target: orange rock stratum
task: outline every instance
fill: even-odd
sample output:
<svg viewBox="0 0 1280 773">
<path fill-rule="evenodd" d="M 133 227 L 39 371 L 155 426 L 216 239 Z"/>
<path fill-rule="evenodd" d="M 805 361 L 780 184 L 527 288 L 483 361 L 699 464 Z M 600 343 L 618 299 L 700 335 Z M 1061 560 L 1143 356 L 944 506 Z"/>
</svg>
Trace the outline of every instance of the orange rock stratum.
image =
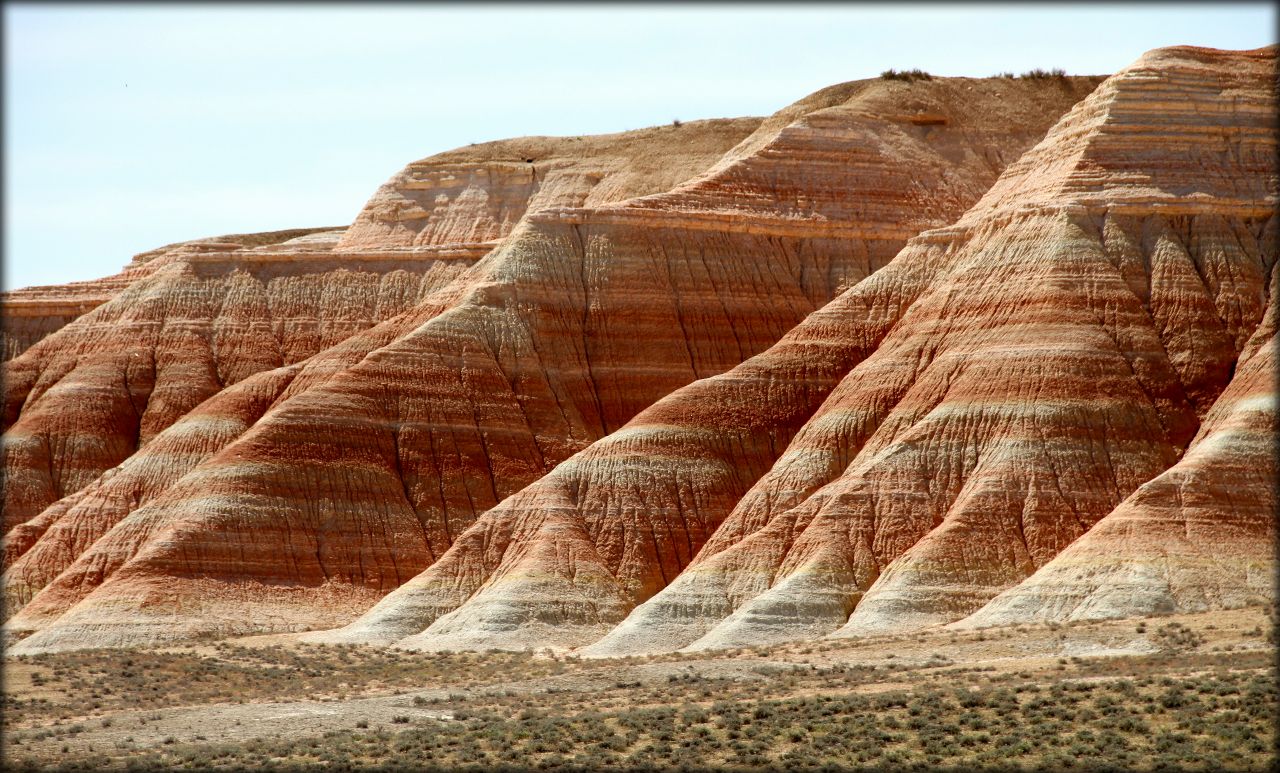
<svg viewBox="0 0 1280 773">
<path fill-rule="evenodd" d="M 826 88 L 764 119 L 709 120 L 596 137 L 516 139 L 459 149 L 411 164 L 380 188 L 350 226 L 198 240 L 143 254 L 121 274 L 98 281 L 5 294 L 4 585 L 10 652 L 24 653 L 294 631 L 307 640 L 430 649 L 565 648 L 606 656 L 903 632 L 931 626 L 973 627 L 1230 608 L 1274 601 L 1275 418 L 1277 206 L 1275 48 L 1237 52 L 1181 47 L 1153 50 L 1113 77 L 867 80 Z"/>
</svg>

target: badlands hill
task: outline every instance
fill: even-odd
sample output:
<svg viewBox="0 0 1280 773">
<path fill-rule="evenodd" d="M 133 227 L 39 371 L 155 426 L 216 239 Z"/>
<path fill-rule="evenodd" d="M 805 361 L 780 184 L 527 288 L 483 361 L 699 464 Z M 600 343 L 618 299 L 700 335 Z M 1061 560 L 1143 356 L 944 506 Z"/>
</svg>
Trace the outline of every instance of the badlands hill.
<svg viewBox="0 0 1280 773">
<path fill-rule="evenodd" d="M 465 148 L 412 164 L 379 189 L 351 226 L 249 244 L 231 239 L 174 246 L 95 287 L 101 305 L 61 326 L 54 313 L 15 341 L 5 375 L 5 625 L 21 653 L 311 629 L 305 638 L 433 649 L 571 647 L 608 655 L 895 632 L 951 623 L 964 626 L 1224 608 L 1272 598 L 1274 364 L 1275 50 L 1158 49 L 1111 78 L 874 79 L 827 88 L 766 118 L 696 122 L 601 137 L 520 139 Z M 78 291 L 41 288 L 52 299 Z"/>
</svg>

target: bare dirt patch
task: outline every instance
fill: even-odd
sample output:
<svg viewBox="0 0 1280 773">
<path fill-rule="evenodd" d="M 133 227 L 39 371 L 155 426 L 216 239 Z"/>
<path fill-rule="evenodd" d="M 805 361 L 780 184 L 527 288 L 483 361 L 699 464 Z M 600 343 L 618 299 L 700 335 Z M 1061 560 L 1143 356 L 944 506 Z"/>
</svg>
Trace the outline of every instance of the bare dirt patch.
<svg viewBox="0 0 1280 773">
<path fill-rule="evenodd" d="M 1213 614 L 960 632 L 936 630 L 908 636 L 812 642 L 768 648 L 608 660 L 584 660 L 564 654 L 506 652 L 434 654 L 298 644 L 289 637 L 267 637 L 151 652 L 92 651 L 6 660 L 6 763 L 19 768 L 101 769 L 391 767 L 499 769 L 504 765 L 543 769 L 652 767 L 656 769 L 755 768 L 834 766 L 839 770 L 919 764 L 967 768 L 1056 767 L 1093 760 L 1128 769 L 1180 768 L 1261 769 L 1268 765 L 1277 706 L 1269 621 L 1261 610 L 1252 609 Z"/>
</svg>

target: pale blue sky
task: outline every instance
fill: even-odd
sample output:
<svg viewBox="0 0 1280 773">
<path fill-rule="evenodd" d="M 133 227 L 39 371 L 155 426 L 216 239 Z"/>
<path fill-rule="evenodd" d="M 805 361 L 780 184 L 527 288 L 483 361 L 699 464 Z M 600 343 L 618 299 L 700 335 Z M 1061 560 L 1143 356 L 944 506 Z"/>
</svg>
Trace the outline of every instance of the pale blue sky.
<svg viewBox="0 0 1280 773">
<path fill-rule="evenodd" d="M 980 76 L 1040 67 L 1085 74 L 1114 72 L 1153 47 L 1180 44 L 1249 49 L 1274 42 L 1275 19 L 1270 4 L 1053 4 L 1035 6 L 946 4 L 738 6 L 284 5 L 5 5 L 5 287 L 88 279 L 116 272 L 135 253 L 171 242 L 227 233 L 349 223 L 378 185 L 411 160 L 468 143 L 521 135 L 569 135 L 615 131 L 696 118 L 766 114 L 832 83 L 875 76 L 884 69 L 921 67 L 935 74 Z"/>
</svg>

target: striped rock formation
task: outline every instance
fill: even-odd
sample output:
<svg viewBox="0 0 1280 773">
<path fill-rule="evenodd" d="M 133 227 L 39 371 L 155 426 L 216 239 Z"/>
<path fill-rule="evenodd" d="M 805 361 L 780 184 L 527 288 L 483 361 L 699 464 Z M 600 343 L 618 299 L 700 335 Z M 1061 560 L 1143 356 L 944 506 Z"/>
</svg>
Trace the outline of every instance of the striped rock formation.
<svg viewBox="0 0 1280 773">
<path fill-rule="evenodd" d="M 871 356 L 857 364 L 682 575 L 586 652 L 604 655 L 669 649 L 738 646 L 798 638 L 900 632 L 962 618 L 1048 563 L 1143 484 L 1178 461 L 1201 420 L 1228 383 L 1268 304 L 1268 282 L 1276 258 L 1274 49 L 1240 53 L 1178 48 L 1153 51 L 1100 87 L 1004 176 L 955 227 L 916 238 L 886 271 L 913 264 L 933 276 Z M 1254 528 L 1249 557 L 1266 554 L 1267 531 Z M 941 271 L 928 251 L 945 253 Z"/>
<path fill-rule="evenodd" d="M 724 371 L 770 346 L 805 315 L 880 268 L 913 233 L 953 220 L 1099 78 L 1046 81 L 949 79 L 923 83 L 868 81 L 826 89 L 764 121 L 702 175 L 669 191 L 610 203 L 609 196 L 640 193 L 635 180 L 678 181 L 659 145 L 678 146 L 690 124 L 644 131 L 657 138 L 608 170 L 587 174 L 572 165 L 525 177 L 518 162 L 484 173 L 485 195 L 469 194 L 475 220 L 440 202 L 439 191 L 457 191 L 459 174 L 411 168 L 384 187 L 331 251 L 337 257 L 380 244 L 378 255 L 412 254 L 422 233 L 477 244 L 513 228 L 483 260 L 412 307 L 307 359 L 251 427 L 223 443 L 176 478 L 148 474 L 145 456 L 74 501 L 32 516 L 42 531 L 13 565 L 76 530 L 51 525 L 78 512 L 109 528 L 92 542 L 38 553 L 65 557 L 46 571 L 24 566 L 20 596 L 31 601 L 6 624 L 10 631 L 37 631 L 14 652 L 119 644 L 145 644 L 187 637 L 316 627 L 351 617 L 443 556 L 476 518 L 678 387 Z M 507 205 L 556 172 L 602 190 L 596 202 L 548 191 L 536 210 Z M 217 396 L 227 406 L 255 405 L 246 378 Z M 121 495 L 143 478 L 162 483 L 141 507 Z M 717 524 L 711 521 L 686 544 L 685 562 Z M 150 440 L 181 447 L 186 428 Z M 117 502 L 107 518 L 88 515 L 106 501 Z M 521 162 L 537 168 L 540 156 L 529 154 Z"/>
<path fill-rule="evenodd" d="M 122 462 L 184 414 L 224 388 L 252 374 L 303 359 L 413 305 L 423 295 L 454 276 L 467 264 L 459 261 L 365 261 L 343 255 L 343 266 L 327 260 L 337 234 L 326 234 L 327 240 L 243 250 L 231 243 L 202 243 L 165 256 L 163 263 L 105 303 L 39 342 L 8 364 L 5 370 L 5 433 L 0 451 L 5 469 L 4 531 L 32 518 L 61 497 L 72 494 Z"/>
<path fill-rule="evenodd" d="M 308 635 L 310 641 L 376 643 L 421 648 L 576 646 L 597 639 L 640 603 L 678 578 L 746 491 L 761 476 L 851 365 L 869 354 L 902 313 L 901 299 L 927 284 L 926 273 L 901 274 L 893 263 L 808 317 L 777 344 L 726 373 L 693 383 L 663 398 L 624 426 L 555 468 L 552 472 L 486 513 L 441 559 L 344 629 Z M 661 633 L 650 625 L 643 634 L 650 638 Z"/>
<path fill-rule="evenodd" d="M 429 235 L 411 245 L 365 243 L 334 248 L 345 234 L 340 231 L 297 240 L 274 250 L 275 271 L 269 287 L 290 279 L 290 272 L 304 276 L 318 292 L 293 299 L 290 307 L 268 304 L 268 312 L 289 311 L 290 319 L 276 328 L 310 331 L 312 340 L 320 317 L 344 312 L 343 294 L 358 292 L 379 305 L 376 319 L 387 319 L 448 284 L 511 229 L 511 223 L 494 223 L 488 214 L 500 197 L 488 195 L 489 167 L 509 168 L 517 151 L 527 181 L 532 175 L 526 156 L 552 167 L 527 189 L 502 192 L 502 206 L 513 211 L 529 204 L 512 196 L 538 197 L 551 190 L 557 203 L 586 200 L 602 187 L 614 196 L 644 193 L 666 184 L 671 174 L 688 176 L 709 165 L 759 124 L 758 118 L 692 122 L 681 127 L 663 170 L 649 178 L 626 171 L 628 159 L 642 159 L 673 142 L 671 129 L 656 129 L 590 138 L 532 138 L 479 145 L 412 164 L 378 192 L 357 220 L 358 225 L 401 187 L 420 190 L 424 181 L 433 181 L 437 216 L 416 224 Z M 183 414 L 179 423 L 147 440 L 127 462 L 109 469 L 90 486 L 76 490 L 9 532 L 5 539 L 6 599 L 10 615 L 78 558 L 85 558 L 52 598 L 82 597 L 95 583 L 84 575 L 102 579 L 133 553 L 151 529 L 124 529 L 100 545 L 94 543 L 104 534 L 261 418 L 306 360 L 307 378 L 317 379 L 358 362 L 369 350 L 395 337 L 374 335 L 363 349 L 332 346 L 369 325 L 361 324 L 342 331 L 329 324 L 325 340 L 303 341 L 309 348 L 284 359 L 294 364 L 230 385 L 193 411 Z M 420 285 L 407 294 L 352 280 L 344 266 L 364 264 L 412 277 L 399 266 L 425 268 Z M 163 324 L 172 324 L 175 309 L 196 317 L 194 324 L 206 328 L 222 320 L 198 317 L 209 309 L 191 306 L 192 287 L 179 283 L 175 291 L 161 296 L 168 312 Z M 102 343 L 100 357 L 112 361 L 135 355 L 138 342 L 116 338 Z M 478 225 L 465 232 L 438 227 L 443 212 L 454 221 L 469 218 Z M 240 271 L 261 261 L 257 254 L 222 253 Z M 154 268 L 166 248 L 134 259 Z M 125 297 L 116 302 L 135 314 L 136 299 Z M 186 384 L 179 373 L 174 389 L 199 388 L 199 383 Z M 328 347 L 324 357 L 307 359 L 310 352 Z M 40 618 L 40 605 L 27 611 L 32 619 Z M 82 338 L 92 338 L 92 329 L 77 331 Z"/>
<path fill-rule="evenodd" d="M 0 359 L 7 361 L 17 356 L 40 340 L 109 300 L 132 283 L 139 280 L 166 263 L 168 254 L 198 249 L 197 245 L 213 242 L 239 245 L 243 248 L 270 245 L 330 229 L 312 228 L 250 234 L 237 234 L 174 244 L 139 254 L 118 274 L 100 279 L 59 285 L 29 287 L 0 293 L 0 316 L 4 319 L 0 331 Z"/>
<path fill-rule="evenodd" d="M 631 654 L 694 647 L 744 646 L 798 638 L 900 631 L 957 620 L 1045 565 L 1142 485 L 1174 465 L 1227 384 L 1267 308 L 1275 249 L 1274 50 L 1238 53 L 1179 48 L 1154 51 L 1108 81 L 1072 111 L 955 225 L 917 236 L 890 264 L 814 314 L 772 348 L 727 373 L 677 390 L 485 515 L 441 559 L 344 629 L 308 636 L 311 640 L 372 642 L 427 649 L 586 645 L 591 655 Z M 1253 556 L 1265 553 L 1266 530 L 1253 530 Z"/>
<path fill-rule="evenodd" d="M 1042 622 L 1055 622 L 1205 611 L 1274 602 L 1275 562 L 1277 387 L 1275 304 L 1268 304 L 1267 317 L 1240 358 L 1235 377 L 1212 408 L 1186 454 L 1177 464 L 1143 485 L 1087 533 L 1026 580 L 996 597 L 979 611 L 954 625 L 961 628 Z M 1271 298 L 1277 291 L 1277 273 L 1272 271 Z"/>
<path fill-rule="evenodd" d="M 557 204 L 611 194 L 625 197 L 664 189 L 671 175 L 686 178 L 704 169 L 759 125 L 755 118 L 685 124 L 676 143 L 668 130 L 648 130 L 590 139 L 529 138 L 514 148 L 512 142 L 488 143 L 413 163 L 377 193 L 352 227 L 361 235 L 394 194 L 429 192 L 434 210 L 422 219 L 403 221 L 422 232 L 412 244 L 348 238 L 343 230 L 320 232 L 283 241 L 241 237 L 184 243 L 141 255 L 125 273 L 87 286 L 106 293 L 127 282 L 110 300 L 6 364 L 4 375 L 4 531 L 26 521 L 63 496 L 71 495 L 116 465 L 202 401 L 254 373 L 303 360 L 417 304 L 461 274 L 509 232 L 513 223 L 492 213 L 523 212 L 530 202 L 546 198 Z M 673 145 L 663 172 L 650 178 L 617 169 Z M 519 162 L 527 186 L 486 188 L 516 161 L 510 153 L 519 150 L 536 163 Z M 540 159 L 551 168 L 536 179 L 534 169 Z M 50 296 L 32 289 L 15 294 Z"/>
</svg>

